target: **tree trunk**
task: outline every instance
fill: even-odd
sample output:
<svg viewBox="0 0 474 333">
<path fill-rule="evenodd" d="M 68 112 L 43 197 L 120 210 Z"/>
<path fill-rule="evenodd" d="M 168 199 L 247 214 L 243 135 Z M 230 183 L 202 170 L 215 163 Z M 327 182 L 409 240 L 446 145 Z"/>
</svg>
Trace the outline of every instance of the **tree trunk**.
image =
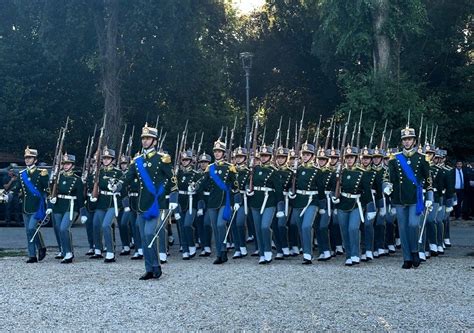
<svg viewBox="0 0 474 333">
<path fill-rule="evenodd" d="M 373 0 L 372 18 L 374 30 L 374 55 L 375 65 L 374 70 L 377 77 L 386 76 L 392 76 L 391 65 L 391 41 L 384 31 L 383 31 L 387 22 L 389 13 L 389 0 Z"/>
<path fill-rule="evenodd" d="M 104 111 L 107 116 L 105 132 L 105 142 L 109 148 L 118 149 L 121 132 L 121 125 L 122 121 L 121 112 L 120 81 L 120 68 L 117 42 L 118 36 L 118 20 L 119 4 L 118 0 L 104 0 L 104 9 L 101 15 L 96 13 L 95 21 L 98 38 L 99 49 L 101 56 L 101 83 L 102 93 L 104 97 Z"/>
</svg>

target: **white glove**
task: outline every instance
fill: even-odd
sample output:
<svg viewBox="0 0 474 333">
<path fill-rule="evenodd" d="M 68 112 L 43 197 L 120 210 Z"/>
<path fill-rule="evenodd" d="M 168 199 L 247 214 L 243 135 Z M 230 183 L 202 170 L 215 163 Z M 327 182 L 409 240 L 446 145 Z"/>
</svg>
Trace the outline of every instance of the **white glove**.
<svg viewBox="0 0 474 333">
<path fill-rule="evenodd" d="M 45 215 L 49 215 L 54 211 L 50 208 L 48 208 L 45 213 L 47 214 Z"/>
<path fill-rule="evenodd" d="M 296 193 L 289 192 L 288 195 L 289 198 L 291 199 L 295 199 L 296 197 Z"/>
<path fill-rule="evenodd" d="M 390 183 L 389 183 L 384 187 L 383 191 L 388 197 L 393 191 L 393 185 Z"/>
<path fill-rule="evenodd" d="M 441 212 L 443 210 L 443 206 L 439 206 L 438 208 L 438 212 Z"/>
<path fill-rule="evenodd" d="M 380 216 L 385 216 L 386 214 L 386 207 L 383 207 L 379 209 L 379 212 Z"/>
<path fill-rule="evenodd" d="M 474 181 L 470 180 L 472 181 L 469 181 L 470 186 L 473 187 L 474 187 Z"/>
<path fill-rule="evenodd" d="M 319 209 L 319 213 L 320 215 L 324 215 L 326 212 L 326 210 L 324 209 Z"/>
<path fill-rule="evenodd" d="M 110 191 L 115 193 L 116 191 L 117 193 L 118 188 L 119 187 L 115 184 L 108 184 L 107 187 Z"/>
<path fill-rule="evenodd" d="M 178 204 L 176 203 L 169 203 L 168 209 L 171 210 L 173 210 L 177 208 L 178 206 Z"/>
<path fill-rule="evenodd" d="M 335 197 L 336 196 L 332 196 L 331 199 L 334 204 L 336 204 L 340 203 L 340 199 Z"/>
<path fill-rule="evenodd" d="M 174 216 L 175 220 L 180 220 L 181 218 L 181 217 L 180 213 L 175 213 Z"/>
<path fill-rule="evenodd" d="M 197 216 L 201 216 L 204 215 L 203 209 L 198 209 L 197 212 Z"/>
<path fill-rule="evenodd" d="M 246 195 L 249 197 L 253 196 L 254 195 L 254 191 L 250 191 L 248 188 L 246 191 Z"/>
<path fill-rule="evenodd" d="M 4 203 L 8 203 L 9 199 L 9 196 L 7 195 L 2 195 L 1 201 L 6 202 Z"/>
<path fill-rule="evenodd" d="M 235 211 L 238 211 L 240 207 L 240 204 L 236 203 L 235 203 L 233 207 L 234 212 Z"/>
<path fill-rule="evenodd" d="M 194 182 L 192 185 L 191 183 L 188 187 L 188 192 L 194 192 L 195 191 L 195 187 Z"/>
<path fill-rule="evenodd" d="M 57 198 L 55 197 L 51 198 L 49 199 L 51 200 L 49 200 L 52 205 L 53 203 L 53 205 L 57 202 Z"/>
<path fill-rule="evenodd" d="M 369 220 L 373 220 L 376 216 L 376 212 L 370 212 L 368 213 L 367 214 L 367 219 Z"/>
<path fill-rule="evenodd" d="M 86 223 L 88 219 L 87 216 L 81 216 L 80 220 L 81 222 L 81 224 L 85 224 Z"/>
<path fill-rule="evenodd" d="M 283 218 L 285 215 L 284 211 L 280 211 L 276 213 L 276 218 Z"/>
<path fill-rule="evenodd" d="M 396 208 L 391 208 L 390 213 L 391 211 L 391 215 L 396 215 Z"/>
<path fill-rule="evenodd" d="M 453 211 L 453 207 L 446 207 L 446 213 L 449 213 Z"/>
<path fill-rule="evenodd" d="M 430 208 L 433 204 L 434 203 L 430 200 L 426 200 L 425 202 L 425 206 L 426 208 Z"/>
<path fill-rule="evenodd" d="M 457 206 L 458 205 L 458 201 L 456 200 L 454 201 L 453 202 L 453 206 Z"/>
<path fill-rule="evenodd" d="M 89 201 L 95 203 L 93 202 L 97 202 L 98 198 L 92 197 L 90 197 Z"/>
<path fill-rule="evenodd" d="M 130 207 L 125 207 L 124 210 L 124 212 L 130 212 Z"/>
</svg>

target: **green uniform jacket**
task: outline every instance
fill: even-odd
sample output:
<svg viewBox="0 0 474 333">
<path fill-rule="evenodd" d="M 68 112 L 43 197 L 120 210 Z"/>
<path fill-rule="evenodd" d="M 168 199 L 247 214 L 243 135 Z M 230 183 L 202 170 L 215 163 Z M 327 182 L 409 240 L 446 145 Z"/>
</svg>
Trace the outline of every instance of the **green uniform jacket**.
<svg viewBox="0 0 474 333">
<path fill-rule="evenodd" d="M 184 169 L 179 169 L 177 178 L 178 182 L 178 188 L 180 192 L 185 191 L 183 192 L 188 192 L 188 186 L 193 183 L 196 183 L 200 177 L 200 174 L 191 167 L 193 166 L 189 166 Z M 180 193 L 179 196 L 179 204 L 183 212 L 189 209 L 189 195 Z M 197 196 L 193 195 L 193 208 L 197 208 Z"/>
<path fill-rule="evenodd" d="M 446 186 L 446 181 L 445 172 L 443 169 L 436 165 L 432 164 L 430 164 L 430 169 L 431 175 L 433 182 L 434 202 L 436 203 L 440 203 L 440 201 L 442 194 L 445 190 Z"/>
<path fill-rule="evenodd" d="M 288 192 L 291 186 L 292 177 L 293 173 L 287 166 L 281 166 L 276 172 L 277 174 L 280 178 L 281 185 L 283 189 L 284 192 Z"/>
<path fill-rule="evenodd" d="M 296 181 L 296 190 L 309 191 L 318 191 L 317 180 L 319 171 L 313 163 L 307 163 L 299 166 L 297 170 Z M 308 203 L 309 197 L 308 195 L 300 194 L 296 193 L 296 196 L 292 203 L 292 207 L 297 208 L 301 208 L 305 207 Z M 319 202 L 319 191 L 318 194 L 314 195 L 310 204 L 318 206 Z"/>
<path fill-rule="evenodd" d="M 393 192 L 391 195 L 391 202 L 395 205 L 411 205 L 416 204 L 417 200 L 416 187 L 407 177 L 401 167 L 397 159 L 394 157 L 389 160 L 388 167 L 384 176 L 384 182 L 389 182 L 393 184 Z M 414 149 L 408 153 L 404 152 L 398 153 L 395 155 L 404 154 L 410 167 L 411 167 L 419 183 L 424 184 L 427 191 L 432 190 L 432 182 L 429 165 L 425 158 L 425 155 L 419 153 Z"/>
<path fill-rule="evenodd" d="M 88 199 L 91 197 L 93 188 L 94 178 L 92 174 L 89 174 L 87 177 L 86 184 L 82 185 L 87 187 L 85 192 L 87 196 L 86 204 L 85 204 L 87 211 L 92 213 L 93 212 L 95 211 L 97 204 L 97 202 L 92 202 Z"/>
<path fill-rule="evenodd" d="M 176 180 L 173 174 L 171 160 L 170 156 L 166 154 L 162 154 L 152 151 L 147 154 L 143 154 L 133 159 L 129 169 L 122 179 L 125 186 L 128 186 L 136 180 L 137 178 L 139 183 L 138 194 L 138 212 L 141 213 L 146 212 L 152 205 L 154 201 L 154 194 L 150 193 L 144 184 L 143 180 L 138 172 L 136 165 L 137 158 L 143 157 L 144 167 L 151 179 L 157 190 L 161 183 L 165 188 L 165 192 L 159 199 L 160 209 L 165 209 L 167 204 L 166 194 L 177 191 Z"/>
<path fill-rule="evenodd" d="M 106 192 L 110 193 L 111 192 L 108 188 L 109 180 L 114 179 L 119 180 L 122 176 L 122 172 L 118 169 L 111 166 L 107 166 L 109 167 L 100 169 L 99 174 L 99 194 L 97 202 L 96 209 L 102 210 L 106 210 L 114 207 L 113 199 L 113 195 L 104 194 L 101 192 Z M 119 194 L 117 197 L 118 208 L 122 208 L 122 198 Z"/>
<path fill-rule="evenodd" d="M 369 190 L 363 192 L 361 198 L 362 207 L 364 207 L 371 202 L 373 202 L 372 191 L 373 190 L 377 191 L 376 190 L 375 183 L 377 172 L 373 170 L 370 166 L 367 169 L 362 166 L 358 167 L 362 170 L 363 170 L 363 174 L 361 182 L 362 182 L 362 186 L 364 189 L 368 189 Z M 374 200 L 375 198 L 375 192 L 374 194 Z"/>
<path fill-rule="evenodd" d="M 225 205 L 225 192 L 218 187 L 210 176 L 210 166 L 206 170 L 197 187 L 197 191 L 201 193 L 205 191 L 210 193 L 207 197 L 206 208 L 217 209 Z M 239 187 L 237 181 L 237 170 L 234 165 L 224 161 L 213 162 L 211 165 L 215 165 L 215 171 L 218 176 L 230 189 L 234 193 L 238 191 Z"/>
<path fill-rule="evenodd" d="M 445 171 L 444 173 L 446 188 L 444 195 L 445 200 L 448 200 L 453 198 L 455 194 L 455 169 L 447 165 L 443 165 L 443 167 L 442 167 Z"/>
<path fill-rule="evenodd" d="M 253 177 L 254 194 L 249 199 L 249 207 L 254 208 L 260 209 L 262 206 L 264 201 L 265 193 L 264 191 L 257 190 L 258 187 L 267 187 L 273 189 L 274 191 L 267 192 L 269 196 L 266 203 L 265 208 L 272 207 L 276 207 L 277 203 L 283 200 L 283 191 L 280 178 L 276 171 L 278 170 L 274 166 L 270 164 L 260 165 L 255 166 L 253 172 L 254 172 Z"/>
<path fill-rule="evenodd" d="M 370 191 L 370 188 L 367 187 L 368 182 L 361 182 L 364 174 L 364 170 L 357 167 L 350 168 L 352 169 L 346 168 L 342 170 L 341 177 L 341 193 L 355 194 L 355 195 L 359 194 L 362 198 L 364 191 Z M 357 202 L 355 198 L 347 198 L 342 195 L 340 197 L 340 202 L 336 206 L 336 208 L 345 211 L 351 211 L 357 208 Z"/>
<path fill-rule="evenodd" d="M 60 173 L 58 181 L 57 194 L 58 192 L 57 200 L 53 207 L 53 213 L 58 214 L 56 213 L 63 214 L 70 211 L 70 199 L 61 198 L 61 196 L 72 196 L 77 198 L 74 201 L 74 211 L 79 213 L 79 209 L 84 206 L 84 197 L 83 186 L 81 178 L 71 171 L 67 173 L 63 172 Z"/>
<path fill-rule="evenodd" d="M 376 191 L 374 195 L 375 197 L 376 202 L 377 202 L 383 198 L 383 192 L 382 188 L 383 178 L 385 172 L 385 168 L 381 165 L 379 166 L 372 166 L 372 170 L 376 173 L 373 189 Z"/>
<path fill-rule="evenodd" d="M 327 203 L 326 191 L 333 191 L 335 184 L 335 173 L 333 167 L 322 167 L 319 171 L 316 177 L 316 181 L 318 190 L 318 195 L 319 203 L 318 207 L 321 209 L 327 209 L 328 204 Z"/>
<path fill-rule="evenodd" d="M 23 201 L 22 209 L 23 213 L 28 214 L 34 214 L 39 208 L 40 201 L 45 199 L 36 197 L 29 191 L 21 178 L 21 174 L 26 172 L 32 184 L 37 188 L 39 192 L 43 195 L 47 192 L 49 178 L 47 169 L 39 169 L 36 167 L 29 169 L 23 169 L 20 173 L 19 179 L 21 183 L 21 192 L 23 197 L 22 201 Z"/>
</svg>

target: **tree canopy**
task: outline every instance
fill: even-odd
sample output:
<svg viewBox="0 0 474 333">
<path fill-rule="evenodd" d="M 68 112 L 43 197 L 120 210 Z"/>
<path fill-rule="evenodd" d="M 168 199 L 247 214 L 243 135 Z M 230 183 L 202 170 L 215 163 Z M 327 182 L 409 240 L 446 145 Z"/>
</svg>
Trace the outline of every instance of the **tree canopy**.
<svg viewBox="0 0 474 333">
<path fill-rule="evenodd" d="M 422 113 L 429 132 L 433 126 L 439 125 L 437 143 L 458 158 L 470 158 L 474 153 L 473 19 L 474 3 L 468 0 L 447 1 L 443 0 L 268 0 L 264 8 L 246 16 L 239 16 L 229 1 L 157 0 L 35 0 L 5 0 L 0 2 L 0 121 L 3 131 L 2 151 L 19 153 L 26 145 L 37 147 L 45 160 L 51 158 L 59 130 L 69 115 L 72 125 L 64 146 L 81 160 L 87 140 L 95 125 L 100 123 L 105 111 L 113 115 L 108 123 L 107 143 L 116 147 L 124 124 L 141 128 L 145 122 L 153 125 L 160 114 L 159 127 L 168 132 L 165 147 L 172 151 L 178 134 L 188 119 L 191 134 L 205 132 L 203 146 L 209 148 L 223 126 L 231 126 L 237 116 L 236 144 L 242 144 L 245 125 L 245 76 L 238 54 L 245 51 L 254 53 L 250 77 L 250 109 L 267 127 L 267 133 L 274 133 L 282 116 L 285 131 L 290 117 L 292 126 L 306 108 L 305 129 L 312 136 L 320 116 L 326 122 L 335 112 L 338 120 L 350 111 L 357 114 L 363 110 L 362 143 L 367 143 L 373 123 L 377 121 L 376 135 L 380 136 L 385 119 L 393 130 L 392 146 L 398 141 L 398 130 L 406 124 L 409 109 L 411 114 L 410 123 L 417 131 Z"/>
</svg>

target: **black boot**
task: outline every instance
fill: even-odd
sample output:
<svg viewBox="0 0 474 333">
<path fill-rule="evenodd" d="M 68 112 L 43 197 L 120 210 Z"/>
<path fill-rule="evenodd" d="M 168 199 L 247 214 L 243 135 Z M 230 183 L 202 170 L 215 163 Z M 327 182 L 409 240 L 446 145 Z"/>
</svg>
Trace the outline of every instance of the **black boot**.
<svg viewBox="0 0 474 333">
<path fill-rule="evenodd" d="M 416 268 L 420 266 L 421 262 L 418 252 L 414 252 L 413 254 L 412 252 L 413 262 L 413 266 Z"/>
<path fill-rule="evenodd" d="M 39 260 L 35 257 L 29 257 L 29 259 L 25 262 L 28 263 L 37 263 L 38 261 Z"/>
<path fill-rule="evenodd" d="M 223 258 L 219 256 L 220 257 L 217 257 L 213 263 L 213 264 L 218 265 L 218 264 L 222 264 L 225 262 L 221 259 Z"/>
<path fill-rule="evenodd" d="M 154 278 L 154 273 L 152 272 L 147 272 L 138 279 L 140 280 L 148 280 Z"/>
<path fill-rule="evenodd" d="M 42 247 L 44 248 L 40 248 L 38 252 L 39 253 L 38 256 L 38 261 L 42 261 L 45 258 L 47 250 L 46 251 L 46 247 Z"/>
<path fill-rule="evenodd" d="M 223 262 L 227 262 L 228 261 L 227 252 L 228 251 L 224 251 L 222 254 L 222 260 Z"/>
<path fill-rule="evenodd" d="M 404 264 L 402 266 L 403 269 L 409 269 L 411 268 L 413 264 L 412 261 L 404 261 Z"/>
</svg>

